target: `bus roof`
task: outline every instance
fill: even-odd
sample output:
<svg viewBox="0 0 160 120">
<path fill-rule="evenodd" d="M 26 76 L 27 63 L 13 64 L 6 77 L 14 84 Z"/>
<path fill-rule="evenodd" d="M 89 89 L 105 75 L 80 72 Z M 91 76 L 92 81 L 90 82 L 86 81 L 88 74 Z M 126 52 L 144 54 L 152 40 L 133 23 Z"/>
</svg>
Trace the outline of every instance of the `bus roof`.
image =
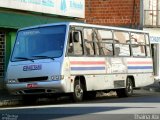
<svg viewBox="0 0 160 120">
<path fill-rule="evenodd" d="M 97 25 L 84 23 L 74 22 L 60 22 L 58 23 L 45 24 L 34 26 L 32 26 L 24 28 L 19 29 L 19 31 L 24 30 L 36 28 L 45 27 L 59 25 L 65 25 L 70 26 L 70 25 L 83 27 L 87 27 L 102 28 L 114 30 L 119 30 L 133 32 L 148 33 L 148 32 L 142 30 L 127 28 L 120 27 L 116 27 L 101 25 Z"/>
</svg>

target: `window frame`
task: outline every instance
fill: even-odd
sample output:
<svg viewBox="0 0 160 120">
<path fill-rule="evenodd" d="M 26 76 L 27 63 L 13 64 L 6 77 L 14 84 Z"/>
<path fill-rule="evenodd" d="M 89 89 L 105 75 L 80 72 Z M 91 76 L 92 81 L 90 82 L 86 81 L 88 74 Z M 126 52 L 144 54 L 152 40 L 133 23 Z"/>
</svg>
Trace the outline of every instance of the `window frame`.
<svg viewBox="0 0 160 120">
<path fill-rule="evenodd" d="M 113 31 L 114 45 L 114 55 L 118 57 L 131 57 L 132 56 L 131 43 L 130 36 L 130 32 L 122 30 L 114 30 Z M 125 43 L 119 43 L 121 42 L 117 43 L 114 42 L 119 40 L 116 40 L 114 36 L 115 36 L 114 33 L 115 31 L 118 32 L 123 32 L 128 33 L 129 37 L 129 40 L 125 40 L 129 42 L 129 44 Z M 129 55 L 125 56 L 126 55 L 118 55 L 115 53 L 116 51 L 116 47 L 115 46 L 116 44 L 123 45 L 128 45 L 129 51 Z"/>
<path fill-rule="evenodd" d="M 66 48 L 68 49 L 66 51 L 67 51 L 67 56 L 77 56 L 78 57 L 78 56 L 84 56 L 85 52 L 84 52 L 84 40 L 83 40 L 83 33 L 82 30 L 78 30 L 78 29 L 76 29 L 76 26 L 71 26 L 68 35 L 67 47 Z M 81 37 L 81 42 L 83 43 L 81 45 L 82 45 L 82 54 L 75 54 L 75 48 L 73 43 L 73 34 L 74 32 L 80 32 L 81 34 L 80 34 L 81 36 L 80 36 Z M 73 53 L 71 53 L 69 52 L 69 47 L 71 42 L 73 44 Z M 70 41 L 70 40 L 72 40 Z M 71 37 L 72 37 L 72 38 Z M 71 39 L 70 39 L 71 38 Z"/>
<path fill-rule="evenodd" d="M 130 32 L 130 37 L 131 47 L 132 51 L 132 56 L 138 58 L 136 57 L 140 58 L 143 57 L 141 58 L 147 57 L 146 45 L 146 41 L 145 34 L 147 33 L 136 32 Z M 131 38 L 132 40 L 132 34 L 131 36 L 132 33 L 135 34 L 143 34 L 144 36 L 144 44 L 132 44 Z M 133 45 L 137 45 L 138 47 L 142 47 L 143 45 L 144 49 L 144 56 L 142 55 L 137 55 L 137 56 L 133 54 L 134 53 L 133 46 Z M 135 39 L 135 38 L 134 37 L 134 39 Z"/>
<path fill-rule="evenodd" d="M 68 50 L 70 35 L 70 33 L 68 33 L 67 51 L 67 55 L 70 56 L 75 56 L 80 57 L 78 56 L 83 57 L 81 56 L 90 57 L 95 57 L 93 56 L 98 57 L 134 57 L 138 58 L 136 57 L 142 58 L 147 57 L 151 57 L 151 47 L 149 38 L 149 34 L 147 33 L 132 31 L 119 30 L 112 28 L 114 29 L 110 28 L 105 28 L 85 26 L 70 26 L 70 31 L 68 32 L 75 31 L 80 31 L 81 33 L 82 44 L 82 48 L 83 54 L 81 55 L 76 55 L 73 51 L 73 54 L 68 54 Z M 144 36 L 144 42 L 145 44 L 143 45 L 139 44 L 138 45 L 138 46 L 144 46 L 144 50 L 145 54 L 144 56 L 136 56 L 132 53 L 134 52 L 133 49 L 133 45 L 137 45 L 136 44 L 132 44 L 131 37 L 133 36 L 131 35 L 132 33 L 137 34 L 143 34 Z M 89 43 L 93 43 L 93 50 L 94 54 L 93 55 L 89 54 L 87 54 L 87 48 L 85 44 L 85 42 L 86 42 L 84 38 L 85 38 L 84 35 L 85 34 L 84 31 L 85 29 L 89 29 L 92 30 L 93 36 L 91 34 L 92 40 L 93 41 L 89 41 Z M 108 40 L 112 40 L 113 41 L 112 43 L 110 42 L 103 41 L 103 37 L 101 41 L 96 40 L 95 35 L 95 34 L 94 30 L 101 31 L 99 30 L 106 31 L 111 31 L 112 36 L 113 37 L 108 39 Z M 116 41 L 114 34 L 115 30 L 117 32 L 124 32 L 128 34 L 129 36 L 129 40 L 125 40 L 129 42 L 127 43 L 128 42 L 124 43 L 116 43 L 117 39 Z M 107 44 L 112 46 L 112 50 L 113 50 L 112 54 L 109 55 L 105 55 L 105 54 L 101 52 L 100 47 L 97 46 L 99 51 L 99 55 L 96 48 L 96 44 L 97 45 L 99 44 Z M 129 54 L 127 53 L 129 55 L 116 55 L 116 44 L 123 45 L 128 45 L 128 47 L 127 47 L 129 50 Z M 146 38 L 148 35 L 148 44 L 146 44 L 147 42 L 146 43 Z M 80 27 L 81 29 L 82 30 L 77 30 L 76 27 Z M 150 53 L 147 52 L 148 46 L 149 48 Z M 150 54 L 150 56 L 147 55 Z"/>
</svg>

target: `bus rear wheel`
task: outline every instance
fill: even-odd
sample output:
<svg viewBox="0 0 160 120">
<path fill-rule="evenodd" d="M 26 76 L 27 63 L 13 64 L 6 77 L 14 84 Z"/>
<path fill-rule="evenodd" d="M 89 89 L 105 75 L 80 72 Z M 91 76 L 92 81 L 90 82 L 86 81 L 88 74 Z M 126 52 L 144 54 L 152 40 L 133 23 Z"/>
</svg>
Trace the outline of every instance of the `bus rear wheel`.
<svg viewBox="0 0 160 120">
<path fill-rule="evenodd" d="M 84 89 L 83 84 L 79 81 L 81 80 L 76 80 L 74 84 L 74 88 L 73 97 L 73 101 L 75 102 L 79 102 L 83 100 L 84 93 Z"/>
<path fill-rule="evenodd" d="M 128 97 L 133 95 L 133 83 L 131 79 L 131 78 L 128 77 L 126 83 L 126 88 L 116 90 L 117 96 L 120 97 Z"/>
</svg>

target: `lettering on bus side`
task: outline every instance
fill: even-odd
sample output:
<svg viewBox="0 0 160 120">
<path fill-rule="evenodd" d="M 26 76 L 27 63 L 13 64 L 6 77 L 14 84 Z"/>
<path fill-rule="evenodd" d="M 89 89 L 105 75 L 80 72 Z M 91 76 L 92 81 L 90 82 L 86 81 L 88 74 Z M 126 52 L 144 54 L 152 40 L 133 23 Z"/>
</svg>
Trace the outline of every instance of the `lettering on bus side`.
<svg viewBox="0 0 160 120">
<path fill-rule="evenodd" d="M 23 71 L 27 71 L 40 70 L 42 69 L 42 65 L 29 65 L 27 66 L 23 66 Z"/>
</svg>

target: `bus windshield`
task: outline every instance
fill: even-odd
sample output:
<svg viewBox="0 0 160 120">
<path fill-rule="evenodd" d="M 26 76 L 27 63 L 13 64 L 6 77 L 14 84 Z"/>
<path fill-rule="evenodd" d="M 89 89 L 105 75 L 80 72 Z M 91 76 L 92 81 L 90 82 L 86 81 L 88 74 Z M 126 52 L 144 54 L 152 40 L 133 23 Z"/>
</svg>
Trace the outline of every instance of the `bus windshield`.
<svg viewBox="0 0 160 120">
<path fill-rule="evenodd" d="M 29 60 L 45 58 L 57 58 L 62 56 L 63 52 L 65 38 L 66 30 L 66 26 L 62 25 L 58 26 L 56 26 L 44 27 L 34 28 L 20 31 L 17 36 L 17 38 L 13 52 L 11 61 L 12 60 L 13 61 Z"/>
</svg>

